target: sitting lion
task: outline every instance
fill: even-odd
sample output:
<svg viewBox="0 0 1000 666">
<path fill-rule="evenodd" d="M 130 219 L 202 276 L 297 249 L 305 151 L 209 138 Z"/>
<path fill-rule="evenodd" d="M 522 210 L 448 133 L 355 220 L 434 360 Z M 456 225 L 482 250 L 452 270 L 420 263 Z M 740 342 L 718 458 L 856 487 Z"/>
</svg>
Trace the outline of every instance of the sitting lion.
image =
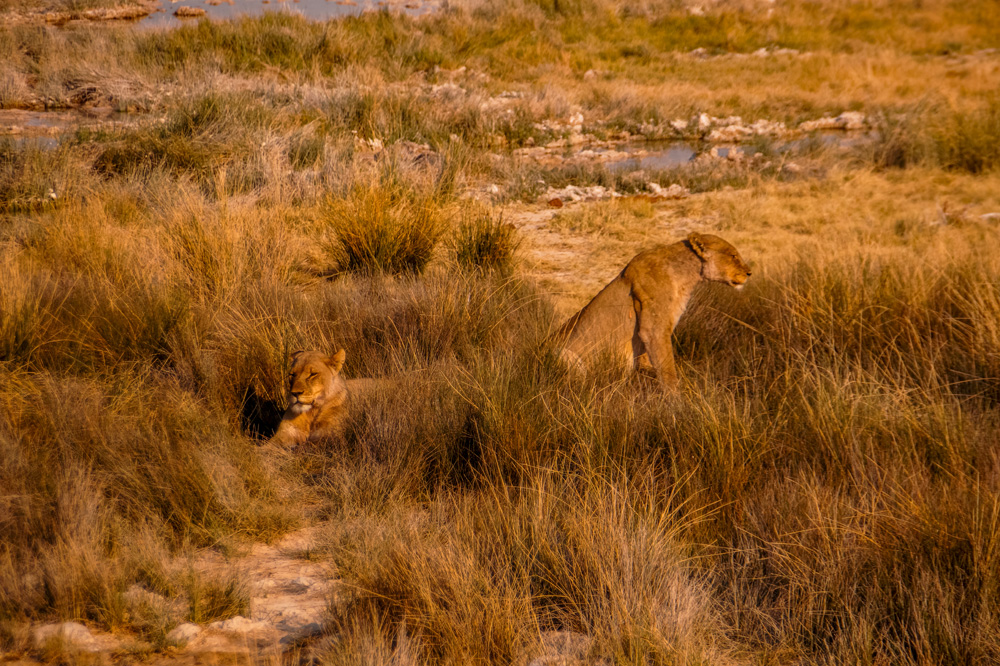
<svg viewBox="0 0 1000 666">
<path fill-rule="evenodd" d="M 628 360 L 635 369 L 651 367 L 666 388 L 676 388 L 677 380 L 671 337 L 696 285 L 703 281 L 723 282 L 741 290 L 751 273 L 734 246 L 717 236 L 692 233 L 685 240 L 641 252 L 628 263 L 621 273 L 558 330 L 554 337 L 561 346 L 561 355 L 569 364 L 582 367 L 586 359 L 603 349 Z"/>
<path fill-rule="evenodd" d="M 333 357 L 318 351 L 295 351 L 291 357 L 292 366 L 289 376 L 288 405 L 276 433 L 269 443 L 284 447 L 291 448 L 307 442 L 313 442 L 341 436 L 345 430 L 348 414 L 348 384 L 340 373 L 346 357 L 345 351 L 341 348 Z"/>
</svg>

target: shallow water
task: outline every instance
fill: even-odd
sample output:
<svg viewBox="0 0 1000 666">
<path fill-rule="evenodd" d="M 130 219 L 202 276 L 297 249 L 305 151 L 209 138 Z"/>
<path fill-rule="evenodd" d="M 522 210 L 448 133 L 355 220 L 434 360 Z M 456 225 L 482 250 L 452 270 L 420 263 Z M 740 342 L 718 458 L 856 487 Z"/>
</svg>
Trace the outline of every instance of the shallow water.
<svg viewBox="0 0 1000 666">
<path fill-rule="evenodd" d="M 700 153 L 698 148 L 688 142 L 677 141 L 673 142 L 650 142 L 627 144 L 615 147 L 616 151 L 635 155 L 607 162 L 606 167 L 612 171 L 628 171 L 641 169 L 656 170 L 682 166 L 695 159 Z M 809 149 L 810 144 L 818 143 L 822 146 L 829 147 L 852 148 L 871 138 L 870 134 L 863 132 L 847 132 L 836 130 L 817 132 L 801 138 L 775 143 L 773 149 L 778 153 L 786 154 Z M 719 157 L 724 158 L 735 152 L 749 156 L 758 152 L 752 145 L 715 145 L 714 150 Z M 708 145 L 703 152 L 712 147 Z"/>
<path fill-rule="evenodd" d="M 690 144 L 683 142 L 672 142 L 668 144 L 628 144 L 616 149 L 622 152 L 635 153 L 635 157 L 610 162 L 606 165 L 611 171 L 646 169 L 664 169 L 683 165 L 695 158 L 698 151 Z"/>
<path fill-rule="evenodd" d="M 433 1 L 417 0 L 382 2 L 374 0 L 224 0 L 220 2 L 201 0 L 160 0 L 157 11 L 138 21 L 140 27 L 171 27 L 198 20 L 189 18 L 178 18 L 173 14 L 180 6 L 205 9 L 207 18 L 222 20 L 237 18 L 243 16 L 259 16 L 269 12 L 283 12 L 297 14 L 313 20 L 327 20 L 333 18 L 358 15 L 367 10 L 389 9 L 415 15 L 422 14 L 437 8 L 439 3 Z"/>
<path fill-rule="evenodd" d="M 28 150 L 35 148 L 42 150 L 52 150 L 58 148 L 60 139 L 58 137 L 44 136 L 8 136 L 0 135 L 0 143 L 8 142 L 19 150 Z"/>
</svg>

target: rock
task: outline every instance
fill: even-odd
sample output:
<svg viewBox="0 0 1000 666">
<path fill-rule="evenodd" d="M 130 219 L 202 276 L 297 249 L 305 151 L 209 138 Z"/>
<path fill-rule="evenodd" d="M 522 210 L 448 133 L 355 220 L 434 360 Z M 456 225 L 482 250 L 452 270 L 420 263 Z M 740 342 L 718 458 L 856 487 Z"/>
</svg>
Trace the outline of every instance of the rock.
<svg viewBox="0 0 1000 666">
<path fill-rule="evenodd" d="M 867 123 L 865 114 L 859 112 L 845 112 L 838 116 L 837 121 L 845 130 L 857 130 L 864 129 Z"/>
<path fill-rule="evenodd" d="M 431 86 L 429 96 L 433 99 L 441 101 L 453 101 L 465 96 L 466 92 L 465 89 L 453 83 L 443 83 L 443 84 Z"/>
<path fill-rule="evenodd" d="M 595 70 L 589 69 L 584 73 L 583 78 L 585 80 L 593 80 L 597 78 L 597 74 Z"/>
<path fill-rule="evenodd" d="M 682 199 L 687 197 L 691 194 L 688 189 L 678 184 L 672 184 L 668 187 L 664 188 L 657 183 L 653 182 L 648 182 L 646 187 L 651 192 L 654 197 L 669 199 Z"/>
<path fill-rule="evenodd" d="M 563 201 L 558 197 L 554 197 L 549 199 L 547 203 L 549 207 L 556 208 L 562 208 L 564 205 Z"/>
<path fill-rule="evenodd" d="M 218 631 L 243 634 L 265 631 L 273 631 L 273 627 L 267 622 L 258 620 L 254 620 L 241 616 L 235 616 L 231 618 L 210 623 L 207 628 Z"/>
<path fill-rule="evenodd" d="M 777 136 L 786 133 L 786 125 L 782 122 L 778 122 L 761 119 L 748 126 L 755 136 Z"/>
<path fill-rule="evenodd" d="M 169 632 L 166 637 L 167 643 L 182 647 L 186 645 L 204 631 L 202 627 L 196 624 L 188 622 L 179 625 Z"/>
<path fill-rule="evenodd" d="M 178 18 L 194 18 L 206 16 L 206 11 L 204 8 L 196 7 L 181 6 L 175 10 L 174 15 Z"/>
<path fill-rule="evenodd" d="M 996 223 L 1000 223 L 1000 213 L 995 212 L 981 215 L 980 217 L 983 221 L 996 224 Z"/>
<path fill-rule="evenodd" d="M 708 135 L 707 140 L 712 142 L 733 143 L 741 141 L 750 137 L 754 134 L 753 130 L 742 125 L 735 124 L 712 130 Z"/>
<path fill-rule="evenodd" d="M 867 124 L 866 116 L 860 112 L 844 112 L 835 118 L 825 117 L 816 120 L 803 122 L 799 125 L 799 129 L 803 131 L 828 130 L 857 130 L 864 129 Z"/>
<path fill-rule="evenodd" d="M 670 122 L 670 126 L 676 131 L 680 133 L 686 131 L 689 125 L 688 121 L 678 119 Z"/>
<path fill-rule="evenodd" d="M 620 197 L 621 194 L 612 189 L 597 185 L 586 187 L 571 185 L 558 189 L 550 187 L 539 199 L 539 201 L 551 205 L 554 199 L 559 199 L 561 204 L 569 202 L 589 201 L 600 200 L 610 198 Z M 561 205 L 554 205 L 554 207 L 561 207 Z"/>
<path fill-rule="evenodd" d="M 32 635 L 36 649 L 44 649 L 55 641 L 61 642 L 65 648 L 71 651 L 86 652 L 91 653 L 112 650 L 118 646 L 117 641 L 109 636 L 95 637 L 86 626 L 78 622 L 65 622 L 41 625 L 33 629 Z"/>
</svg>

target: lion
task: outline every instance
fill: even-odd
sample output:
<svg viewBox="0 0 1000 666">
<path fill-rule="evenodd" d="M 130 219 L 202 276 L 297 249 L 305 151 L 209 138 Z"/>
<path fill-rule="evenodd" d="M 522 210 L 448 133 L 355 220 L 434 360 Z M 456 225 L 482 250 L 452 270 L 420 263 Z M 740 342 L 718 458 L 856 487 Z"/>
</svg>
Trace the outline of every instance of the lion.
<svg viewBox="0 0 1000 666">
<path fill-rule="evenodd" d="M 752 273 L 734 246 L 717 236 L 692 232 L 685 240 L 643 251 L 630 260 L 621 273 L 558 330 L 554 337 L 562 357 L 569 365 L 584 368 L 586 361 L 602 350 L 608 350 L 617 357 L 629 361 L 635 370 L 652 370 L 666 389 L 675 389 L 678 383 L 671 337 L 696 285 L 705 281 L 720 282 L 741 290 Z"/>
<path fill-rule="evenodd" d="M 340 373 L 346 358 L 345 349 L 341 349 L 331 356 L 319 351 L 296 351 L 292 353 L 288 387 L 288 404 L 277 431 L 269 443 L 285 448 L 293 448 L 304 443 L 321 441 L 342 436 L 347 424 L 349 391 L 348 384 Z"/>
</svg>

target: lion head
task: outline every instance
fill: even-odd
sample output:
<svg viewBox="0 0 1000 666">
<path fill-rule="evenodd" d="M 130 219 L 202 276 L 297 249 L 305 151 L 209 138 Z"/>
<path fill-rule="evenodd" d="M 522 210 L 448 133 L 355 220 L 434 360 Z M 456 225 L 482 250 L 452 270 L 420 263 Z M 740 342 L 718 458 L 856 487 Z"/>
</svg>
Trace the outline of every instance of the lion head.
<svg viewBox="0 0 1000 666">
<path fill-rule="evenodd" d="M 718 236 L 693 232 L 686 239 L 688 246 L 702 261 L 702 279 L 725 283 L 730 285 L 737 289 L 742 289 L 751 274 L 750 269 L 743 260 L 735 247 Z"/>
<path fill-rule="evenodd" d="M 301 414 L 320 407 L 335 398 L 342 398 L 347 389 L 340 373 L 346 357 L 345 351 L 341 349 L 332 356 L 316 351 L 294 351 L 291 358 L 292 364 L 288 379 L 288 409 L 294 413 Z"/>
</svg>

